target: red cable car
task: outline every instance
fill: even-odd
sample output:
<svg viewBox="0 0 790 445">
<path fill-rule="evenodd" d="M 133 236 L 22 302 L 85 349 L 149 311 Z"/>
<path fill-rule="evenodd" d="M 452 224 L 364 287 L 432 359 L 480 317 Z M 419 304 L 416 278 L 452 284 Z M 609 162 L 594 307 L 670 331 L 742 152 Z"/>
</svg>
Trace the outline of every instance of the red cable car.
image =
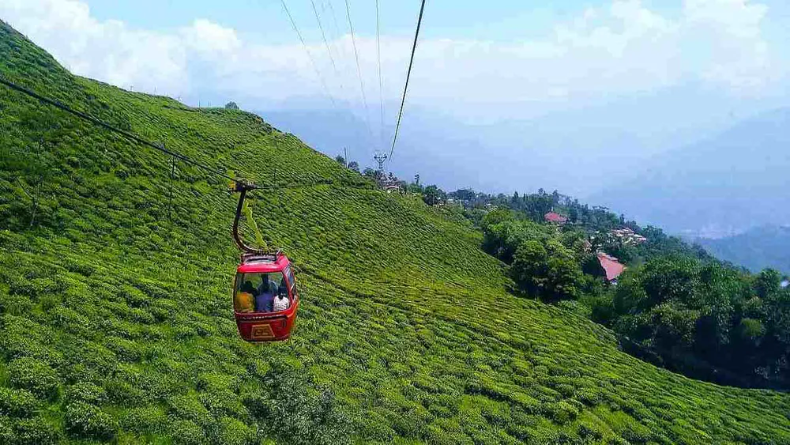
<svg viewBox="0 0 790 445">
<path fill-rule="evenodd" d="M 296 319 L 299 303 L 299 297 L 294 274 L 294 268 L 287 257 L 279 250 L 273 253 L 247 246 L 240 238 L 238 228 L 240 216 L 247 191 L 255 188 L 251 184 L 237 183 L 235 190 L 241 193 L 234 222 L 233 231 L 234 240 L 242 251 L 241 263 L 238 267 L 233 289 L 234 313 L 240 337 L 249 342 L 262 342 L 281 341 L 289 338 Z"/>
</svg>

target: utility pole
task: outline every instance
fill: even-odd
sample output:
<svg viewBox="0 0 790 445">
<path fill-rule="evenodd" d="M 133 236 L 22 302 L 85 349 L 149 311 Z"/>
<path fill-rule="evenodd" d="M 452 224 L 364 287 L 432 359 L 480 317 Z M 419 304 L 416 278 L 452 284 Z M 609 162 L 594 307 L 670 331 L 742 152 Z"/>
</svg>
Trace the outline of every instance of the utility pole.
<svg viewBox="0 0 790 445">
<path fill-rule="evenodd" d="M 376 179 L 379 187 L 383 187 L 388 184 L 387 178 L 384 171 L 384 163 L 387 159 L 389 155 L 379 152 L 375 152 L 373 159 L 377 162 L 378 166 L 376 173 Z"/>
<path fill-rule="evenodd" d="M 374 159 L 378 164 L 378 171 L 382 173 L 384 172 L 384 162 L 388 159 L 388 155 L 384 154 L 385 153 L 376 152 L 373 157 Z"/>
<path fill-rule="evenodd" d="M 348 161 L 347 149 L 348 148 L 344 147 L 344 163 L 346 168 L 348 168 L 349 160 Z"/>
</svg>

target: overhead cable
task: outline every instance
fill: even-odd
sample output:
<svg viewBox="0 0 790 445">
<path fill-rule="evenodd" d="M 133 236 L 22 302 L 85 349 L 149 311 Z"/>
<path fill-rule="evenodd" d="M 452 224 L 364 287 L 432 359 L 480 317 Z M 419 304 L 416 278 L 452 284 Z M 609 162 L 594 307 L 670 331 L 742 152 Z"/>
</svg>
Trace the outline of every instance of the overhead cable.
<svg viewBox="0 0 790 445">
<path fill-rule="evenodd" d="M 409 65 L 401 102 L 394 134 L 389 158 L 391 161 L 396 144 L 403 113 L 410 77 L 412 71 L 415 54 L 420 32 L 426 0 L 422 0 L 413 44 L 410 59 Z"/>
<path fill-rule="evenodd" d="M 334 70 L 335 75 L 338 79 L 340 83 L 341 91 L 343 88 L 342 79 L 337 68 L 333 55 L 324 30 L 316 5 L 314 0 L 310 0 L 314 14 L 320 30 L 327 52 Z"/>
<path fill-rule="evenodd" d="M 65 112 L 124 137 L 129 140 L 156 150 L 190 165 L 201 169 L 209 173 L 228 180 L 249 190 L 303 189 L 325 185 L 334 185 L 351 188 L 369 189 L 371 185 L 364 182 L 358 182 L 326 179 L 305 183 L 298 183 L 262 185 L 256 185 L 244 179 L 230 176 L 217 169 L 177 152 L 167 149 L 163 145 L 149 141 L 134 133 L 119 128 L 87 113 L 75 109 L 57 100 L 45 97 L 29 89 L 8 80 L 0 76 L 0 83 L 13 90 L 31 97 Z"/>
<path fill-rule="evenodd" d="M 54 107 L 104 128 L 110 131 L 121 135 L 128 139 L 161 152 L 178 159 L 188 164 L 202 169 L 208 172 L 235 182 L 240 182 L 241 180 L 225 174 L 205 164 L 201 163 L 181 154 L 165 148 L 164 146 L 144 139 L 137 135 L 117 127 L 88 114 L 74 109 L 56 100 L 44 97 L 33 91 L 0 77 L 0 83 L 11 89 L 29 96 Z"/>
<path fill-rule="evenodd" d="M 351 15 L 349 1 L 345 0 L 347 16 L 355 58 L 357 70 L 361 91 L 365 113 L 365 118 L 368 130 L 372 141 L 374 140 L 370 123 L 369 111 L 365 91 L 363 78 L 362 76 L 358 53 Z"/>
<path fill-rule="evenodd" d="M 307 46 L 303 37 L 286 4 L 285 0 L 281 0 L 282 5 L 288 17 L 290 22 L 300 41 L 305 51 L 314 70 L 322 85 L 326 95 L 329 97 L 334 108 L 337 108 L 336 102 L 333 95 L 331 93 L 328 88 L 324 78 L 321 73 L 314 59 Z"/>
<path fill-rule="evenodd" d="M 380 137 L 383 144 L 384 139 L 384 115 L 383 88 L 383 82 L 381 60 L 380 30 L 380 11 L 379 0 L 376 0 L 376 33 L 377 53 L 377 57 L 379 88 L 380 110 Z"/>
</svg>

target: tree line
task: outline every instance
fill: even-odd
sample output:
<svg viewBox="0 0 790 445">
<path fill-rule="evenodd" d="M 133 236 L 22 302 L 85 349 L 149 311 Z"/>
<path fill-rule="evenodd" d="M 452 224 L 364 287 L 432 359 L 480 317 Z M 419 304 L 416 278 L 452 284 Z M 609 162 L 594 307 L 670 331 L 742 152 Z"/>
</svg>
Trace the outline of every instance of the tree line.
<svg viewBox="0 0 790 445">
<path fill-rule="evenodd" d="M 447 195 L 460 200 L 463 211 L 483 232 L 483 249 L 505 263 L 517 294 L 569 307 L 612 329 L 619 334 L 624 349 L 640 357 L 695 378 L 745 387 L 790 388 L 790 288 L 782 285 L 784 278 L 778 271 L 768 269 L 756 274 L 714 258 L 698 246 L 688 244 L 654 227 L 642 227 L 601 207 L 592 208 L 555 192 L 507 197 L 475 194 L 463 189 Z M 613 255 L 628 267 L 615 285 L 606 282 L 604 271 L 596 257 L 597 251 Z M 642 244 L 630 244 L 614 236 L 606 236 L 611 230 L 626 227 L 647 239 Z M 543 215 L 552 209 L 566 214 L 570 223 L 560 226 L 543 222 Z"/>
</svg>

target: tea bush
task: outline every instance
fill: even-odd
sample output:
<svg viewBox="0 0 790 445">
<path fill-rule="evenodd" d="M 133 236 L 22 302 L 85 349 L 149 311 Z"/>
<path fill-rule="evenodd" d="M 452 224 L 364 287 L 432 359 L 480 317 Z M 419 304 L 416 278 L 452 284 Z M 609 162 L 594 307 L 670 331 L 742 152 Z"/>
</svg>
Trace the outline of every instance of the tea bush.
<svg viewBox="0 0 790 445">
<path fill-rule="evenodd" d="M 30 357 L 25 357 L 13 360 L 8 365 L 10 381 L 11 385 L 18 388 L 27 389 L 39 397 L 47 399 L 52 399 L 56 397 L 61 382 L 58 373 L 52 368 L 44 362 Z"/>
<path fill-rule="evenodd" d="M 34 413 L 37 408 L 39 403 L 33 394 L 25 390 L 6 388 L 0 388 L 0 415 L 14 417 L 29 417 Z"/>
<path fill-rule="evenodd" d="M 66 430 L 73 435 L 78 437 L 91 438 L 99 440 L 110 440 L 114 438 L 118 425 L 114 418 L 97 407 L 88 403 L 78 401 L 67 403 L 65 411 L 65 418 Z"/>
<path fill-rule="evenodd" d="M 60 433 L 57 425 L 41 416 L 37 416 L 29 419 L 18 419 L 13 422 L 12 433 L 10 439 L 7 443 L 10 445 L 50 445 L 58 443 L 62 437 Z M 3 431 L 2 421 L 0 424 L 0 437 L 2 437 Z"/>
</svg>

